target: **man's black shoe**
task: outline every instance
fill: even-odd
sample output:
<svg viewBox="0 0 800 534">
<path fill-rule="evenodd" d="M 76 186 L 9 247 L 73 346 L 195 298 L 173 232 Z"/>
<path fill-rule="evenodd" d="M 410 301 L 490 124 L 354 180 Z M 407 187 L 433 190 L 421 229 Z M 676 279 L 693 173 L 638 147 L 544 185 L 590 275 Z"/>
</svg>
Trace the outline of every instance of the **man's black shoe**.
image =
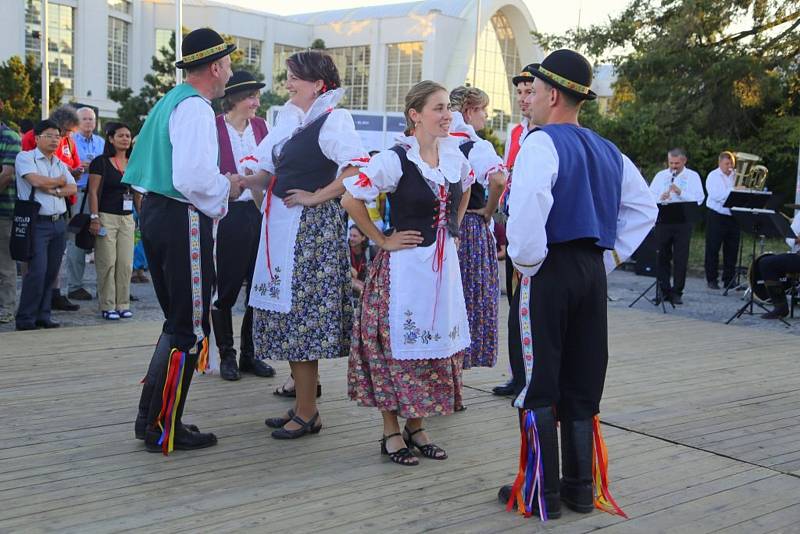
<svg viewBox="0 0 800 534">
<path fill-rule="evenodd" d="M 50 320 L 46 321 L 38 320 L 35 323 L 36 327 L 39 327 L 47 329 L 59 328 L 61 326 L 60 323 Z"/>
<path fill-rule="evenodd" d="M 716 290 L 720 290 L 721 288 L 717 281 L 710 281 L 706 284 L 709 289 Z"/>
<path fill-rule="evenodd" d="M 222 357 L 220 363 L 220 375 L 222 379 L 230 381 L 238 381 L 241 377 L 236 360 L 235 352 L 229 353 Z"/>
<path fill-rule="evenodd" d="M 135 422 L 135 438 L 139 440 L 144 440 L 146 433 L 146 423 L 137 419 Z M 193 424 L 181 425 L 191 432 L 199 432 L 199 428 Z"/>
<path fill-rule="evenodd" d="M 495 386 L 492 390 L 492 394 L 496 396 L 511 396 L 514 392 L 513 381 L 509 380 L 506 384 Z"/>
<path fill-rule="evenodd" d="M 32 324 L 24 325 L 18 324 L 14 327 L 16 331 L 27 331 L 36 330 L 40 327 L 34 324 Z"/>
<path fill-rule="evenodd" d="M 212 433 L 193 432 L 183 425 L 176 426 L 173 444 L 174 450 L 193 450 L 205 448 L 213 446 L 217 444 L 217 437 Z M 145 447 L 148 452 L 162 452 L 162 446 L 158 444 L 161 433 L 157 430 L 147 430 L 145 434 Z"/>
<path fill-rule="evenodd" d="M 79 289 L 69 292 L 67 296 L 71 299 L 78 300 L 89 301 L 93 299 L 92 295 L 87 291 L 83 288 L 79 288 Z"/>
<path fill-rule="evenodd" d="M 678 305 L 682 305 L 683 303 L 682 299 L 682 295 L 675 293 L 676 294 L 671 295 L 670 299 L 673 304 Z"/>
<path fill-rule="evenodd" d="M 252 373 L 256 376 L 261 377 L 273 377 L 275 374 L 275 370 L 267 363 L 261 360 L 257 360 L 252 353 L 246 353 L 242 351 L 239 358 L 239 371 L 243 373 Z"/>
<path fill-rule="evenodd" d="M 69 301 L 68 298 L 60 294 L 54 294 L 52 297 L 51 308 L 55 310 L 66 311 L 76 311 L 80 309 L 80 306 Z"/>
<path fill-rule="evenodd" d="M 544 502 L 547 508 L 547 515 L 548 519 L 556 519 L 560 518 L 562 514 L 561 510 L 560 501 L 557 496 Z M 498 492 L 498 500 L 504 505 L 506 505 L 511 497 L 512 485 L 503 485 Z M 537 499 L 534 499 L 533 506 L 533 514 L 538 516 L 538 503 Z"/>
</svg>

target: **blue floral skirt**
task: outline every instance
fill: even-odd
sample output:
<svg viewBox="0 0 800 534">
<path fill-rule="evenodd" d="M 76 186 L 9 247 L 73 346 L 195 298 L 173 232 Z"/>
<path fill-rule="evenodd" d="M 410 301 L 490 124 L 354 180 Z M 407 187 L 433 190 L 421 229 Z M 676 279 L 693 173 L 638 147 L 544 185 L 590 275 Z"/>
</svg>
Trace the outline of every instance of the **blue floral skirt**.
<svg viewBox="0 0 800 534">
<path fill-rule="evenodd" d="M 497 363 L 498 347 L 499 279 L 496 246 L 488 225 L 479 214 L 466 213 L 460 228 L 460 242 L 458 252 L 465 301 L 470 328 L 471 344 L 465 351 L 463 363 L 465 369 L 478 366 L 483 367 L 492 367 Z"/>
<path fill-rule="evenodd" d="M 255 356 L 259 359 L 298 361 L 310 361 L 348 356 L 352 329 L 353 312 L 351 300 L 350 262 L 346 234 L 346 220 L 344 211 L 336 201 L 329 201 L 315 207 L 305 207 L 301 216 L 294 251 L 294 267 L 292 283 L 292 302 L 289 314 L 254 308 L 253 327 L 253 337 Z"/>
</svg>

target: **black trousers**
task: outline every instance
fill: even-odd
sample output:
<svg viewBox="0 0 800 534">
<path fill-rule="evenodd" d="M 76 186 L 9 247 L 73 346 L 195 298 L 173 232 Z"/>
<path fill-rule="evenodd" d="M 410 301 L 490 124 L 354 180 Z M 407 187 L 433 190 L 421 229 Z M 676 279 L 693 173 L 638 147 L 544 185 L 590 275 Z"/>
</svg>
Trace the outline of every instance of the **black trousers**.
<svg viewBox="0 0 800 534">
<path fill-rule="evenodd" d="M 707 217 L 705 257 L 705 275 L 708 282 L 716 282 L 718 278 L 719 260 L 719 251 L 721 246 L 723 251 L 723 268 L 722 281 L 725 286 L 729 285 L 734 278 L 740 238 L 740 229 L 733 216 L 723 215 L 709 209 Z"/>
<path fill-rule="evenodd" d="M 189 219 L 190 205 L 159 195 L 151 193 L 144 196 L 140 221 L 142 241 L 148 260 L 155 292 L 165 317 L 163 332 L 172 336 L 173 347 L 188 353 L 197 343 L 194 328 Z M 214 276 L 212 220 L 198 210 L 201 269 L 201 326 L 206 337 L 210 334 L 209 310 Z"/>
<path fill-rule="evenodd" d="M 214 303 L 214 308 L 228 317 L 224 324 L 231 324 L 231 310 L 237 300 L 243 284 L 247 282 L 246 303 L 248 299 L 260 239 L 261 213 L 253 201 L 242 201 L 240 202 L 230 202 L 228 214 L 220 221 L 217 230 L 217 265 L 217 299 Z M 242 324 L 241 333 L 242 347 L 252 346 L 252 321 L 250 317 L 252 311 L 248 308 L 245 319 Z M 228 342 L 218 335 L 216 341 L 220 349 Z"/>
<path fill-rule="evenodd" d="M 692 227 L 692 223 L 668 224 L 658 223 L 655 228 L 655 236 L 658 249 L 658 277 L 660 286 L 665 295 L 673 293 L 681 295 L 684 289 L 688 264 Z"/>
<path fill-rule="evenodd" d="M 559 420 L 566 421 L 587 419 L 597 414 L 603 390 L 608 360 L 606 282 L 602 250 L 587 241 L 574 241 L 563 244 L 551 245 L 547 256 L 539 272 L 531 280 L 531 287 L 528 318 L 531 322 L 534 360 L 532 378 L 524 402 L 524 408 L 529 409 L 556 405 Z M 509 318 L 509 350 L 516 396 L 523 390 L 526 381 L 520 332 L 520 288 L 514 293 Z"/>
<path fill-rule="evenodd" d="M 800 273 L 800 255 L 793 253 L 784 253 L 762 258 L 758 263 L 761 274 L 765 281 L 772 281 L 777 282 L 788 273 Z"/>
</svg>

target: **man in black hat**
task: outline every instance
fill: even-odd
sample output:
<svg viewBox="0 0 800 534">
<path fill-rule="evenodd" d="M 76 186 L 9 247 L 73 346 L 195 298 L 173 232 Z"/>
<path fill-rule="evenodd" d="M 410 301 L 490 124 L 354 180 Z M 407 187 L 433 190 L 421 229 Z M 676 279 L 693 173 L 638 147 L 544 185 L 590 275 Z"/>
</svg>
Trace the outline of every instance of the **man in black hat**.
<svg viewBox="0 0 800 534">
<path fill-rule="evenodd" d="M 533 69 L 539 67 L 538 62 L 527 65 L 517 76 L 512 77 L 512 82 L 515 86 L 517 103 L 520 109 L 521 121 L 510 130 L 505 143 L 504 162 L 509 172 L 509 179 L 502 199 L 503 211 L 508 214 L 510 182 L 513 178 L 513 169 L 522 141 L 529 131 L 536 126 L 530 119 L 530 114 L 526 99 L 532 93 L 534 77 L 532 73 Z M 512 262 L 506 256 L 505 263 L 505 284 L 507 297 L 510 305 L 518 275 L 514 270 Z M 506 383 L 493 387 L 492 394 L 499 396 L 507 396 L 514 393 L 513 376 Z"/>
<path fill-rule="evenodd" d="M 220 376 L 226 380 L 239 380 L 240 372 L 249 372 L 262 377 L 274 376 L 274 369 L 263 361 L 255 359 L 252 338 L 252 308 L 247 306 L 242 324 L 239 363 L 237 367 L 233 336 L 232 311 L 244 282 L 247 281 L 247 295 L 249 296 L 255 259 L 257 255 L 261 220 L 260 205 L 249 190 L 245 190 L 234 202 L 229 203 L 229 212 L 219 224 L 217 232 L 217 297 L 213 304 L 211 315 L 215 341 L 220 354 Z M 259 92 L 266 85 L 258 81 L 248 71 L 235 71 L 229 80 L 222 103 L 223 114 L 216 116 L 221 172 L 242 175 L 257 162 L 253 152 L 268 132 L 265 120 L 255 116 L 260 104 Z"/>
<path fill-rule="evenodd" d="M 596 506 L 612 513 L 623 514 L 609 494 L 604 469 L 593 490 L 592 453 L 604 449 L 597 417 L 607 366 L 606 274 L 634 252 L 654 223 L 657 211 L 655 202 L 636 166 L 609 141 L 577 123 L 582 103 L 597 96 L 591 91 L 592 67 L 585 58 L 572 50 L 559 50 L 549 54 L 533 72 L 533 91 L 528 100 L 532 119 L 538 126 L 523 142 L 515 167 L 508 225 L 508 253 L 523 276 L 513 298 L 509 321 L 509 347 L 516 394 L 513 405 L 519 409 L 525 452 L 516 484 L 500 488 L 500 498 L 511 509 L 515 503 L 525 515 L 539 514 L 542 519 L 559 517 L 561 499 L 573 510 L 587 514 Z M 556 417 L 561 422 L 563 477 L 559 483 L 559 453 Z"/>
<path fill-rule="evenodd" d="M 198 432 L 196 427 L 182 424 L 181 420 L 191 380 L 200 358 L 208 355 L 209 313 L 214 271 L 212 226 L 214 221 L 227 215 L 229 199 L 240 195 L 239 174 L 223 175 L 218 168 L 217 132 L 210 99 L 223 97 L 227 83 L 232 74 L 229 54 L 235 49 L 213 30 L 204 28 L 190 32 L 183 40 L 181 48 L 183 58 L 175 64 L 186 72 L 186 80 L 168 92 L 151 110 L 139 134 L 123 180 L 145 194 L 140 221 L 143 243 L 148 259 L 155 291 L 165 317 L 162 332 L 145 378 L 135 427 L 136 437 L 144 440 L 147 450 L 167 454 L 174 449 L 195 449 L 215 445 L 217 440 L 214 434 Z"/>
</svg>

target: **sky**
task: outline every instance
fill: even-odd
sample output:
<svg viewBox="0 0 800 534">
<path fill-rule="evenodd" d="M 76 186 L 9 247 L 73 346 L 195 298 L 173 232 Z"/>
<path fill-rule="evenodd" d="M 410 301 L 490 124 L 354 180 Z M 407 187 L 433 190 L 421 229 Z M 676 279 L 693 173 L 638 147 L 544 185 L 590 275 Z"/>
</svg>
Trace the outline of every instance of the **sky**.
<svg viewBox="0 0 800 534">
<path fill-rule="evenodd" d="M 556 2 L 549 0 L 522 0 L 527 4 L 539 32 L 550 34 L 559 34 L 569 29 L 577 27 L 578 23 L 583 27 L 606 22 L 610 16 L 618 14 L 628 4 L 630 0 L 560 0 Z M 284 15 L 355 7 L 360 6 L 400 3 L 396 0 L 294 0 L 290 2 L 285 0 L 214 0 L 218 2 Z"/>
</svg>

